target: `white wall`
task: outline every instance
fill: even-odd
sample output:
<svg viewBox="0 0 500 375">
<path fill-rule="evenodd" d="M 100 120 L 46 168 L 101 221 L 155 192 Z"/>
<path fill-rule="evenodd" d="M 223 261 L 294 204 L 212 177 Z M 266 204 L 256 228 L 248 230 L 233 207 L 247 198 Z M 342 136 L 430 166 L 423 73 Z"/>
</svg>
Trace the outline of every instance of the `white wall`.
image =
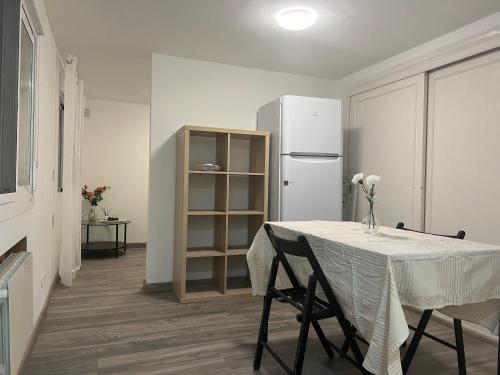
<svg viewBox="0 0 500 375">
<path fill-rule="evenodd" d="M 151 121 L 149 210 L 149 218 L 146 281 L 150 283 L 168 282 L 172 280 L 174 228 L 175 194 L 175 132 L 185 124 L 247 129 L 256 129 L 256 112 L 259 107 L 280 96 L 286 94 L 335 98 L 339 96 L 337 81 L 232 66 L 196 60 L 153 54 L 152 65 Z"/>
<path fill-rule="evenodd" d="M 127 241 L 133 243 L 145 243 L 147 239 L 147 228 L 149 152 L 149 135 L 150 109 L 149 105 L 101 100 L 95 100 L 87 99 L 85 107 L 90 109 L 90 117 L 85 117 L 84 124 L 82 147 L 82 182 L 93 189 L 98 185 L 108 185 L 113 188 L 102 195 L 104 199 L 97 209 L 98 216 L 103 216 L 100 207 L 110 207 L 112 215 L 131 219 L 132 223 L 128 226 Z M 110 232 L 104 228 L 92 228 L 92 239 L 114 238 L 114 229 Z M 82 215 L 87 216 L 90 205 L 85 200 Z"/>
<path fill-rule="evenodd" d="M 55 162 L 56 148 L 56 132 L 58 120 L 58 84 L 56 68 L 57 64 L 57 48 L 48 23 L 42 1 L 35 1 L 45 35 L 39 37 L 39 50 L 37 72 L 38 81 L 37 130 L 38 130 L 37 147 L 38 167 L 36 171 L 37 179 L 37 189 L 34 195 L 33 203 L 29 209 L 18 213 L 0 222 L 0 255 L 4 253 L 14 244 L 26 236 L 27 240 L 27 250 L 33 254 L 33 287 L 34 309 L 33 316 L 35 321 L 38 319 L 49 292 L 51 282 L 57 273 L 57 263 L 54 240 L 55 234 L 52 225 L 52 215 L 54 211 L 56 188 L 55 183 L 52 178 Z M 17 204 L 15 203 L 0 205 L 0 213 L 11 210 L 7 206 Z"/>
</svg>

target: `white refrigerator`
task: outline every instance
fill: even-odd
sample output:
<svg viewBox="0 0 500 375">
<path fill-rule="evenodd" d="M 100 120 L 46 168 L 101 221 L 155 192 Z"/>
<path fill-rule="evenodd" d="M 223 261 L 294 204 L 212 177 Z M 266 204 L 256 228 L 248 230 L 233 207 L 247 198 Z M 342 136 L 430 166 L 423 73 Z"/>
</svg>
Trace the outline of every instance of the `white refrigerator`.
<svg viewBox="0 0 500 375">
<path fill-rule="evenodd" d="M 342 183 L 343 177 L 341 100 L 286 95 L 260 108 L 258 112 L 258 129 L 271 131 L 270 148 L 269 203 L 269 217 L 271 221 L 318 220 L 342 220 Z"/>
</svg>

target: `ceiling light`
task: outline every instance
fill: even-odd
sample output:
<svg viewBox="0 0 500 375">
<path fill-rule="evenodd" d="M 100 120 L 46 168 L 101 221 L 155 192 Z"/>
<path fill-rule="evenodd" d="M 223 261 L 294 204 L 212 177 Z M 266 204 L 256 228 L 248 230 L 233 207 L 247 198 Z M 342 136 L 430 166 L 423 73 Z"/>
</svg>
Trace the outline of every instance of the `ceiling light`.
<svg viewBox="0 0 500 375">
<path fill-rule="evenodd" d="M 299 7 L 289 8 L 281 10 L 276 16 L 279 26 L 285 29 L 290 30 L 303 30 L 308 28 L 312 26 L 316 21 L 318 17 L 314 11 L 310 9 Z"/>
</svg>

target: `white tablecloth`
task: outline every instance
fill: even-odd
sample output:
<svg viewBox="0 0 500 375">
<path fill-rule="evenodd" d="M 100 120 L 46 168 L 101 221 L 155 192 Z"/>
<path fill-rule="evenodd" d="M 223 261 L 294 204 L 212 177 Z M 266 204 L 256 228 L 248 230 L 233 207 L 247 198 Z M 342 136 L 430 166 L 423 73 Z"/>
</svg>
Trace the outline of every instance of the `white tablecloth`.
<svg viewBox="0 0 500 375">
<path fill-rule="evenodd" d="M 423 309 L 438 309 L 452 316 L 483 325 L 497 335 L 499 331 L 500 299 L 500 246 L 490 245 L 381 227 L 377 235 L 365 234 L 358 223 L 344 222 L 307 221 L 271 223 L 276 235 L 289 239 L 296 239 L 301 233 L 306 236 L 346 316 L 370 343 L 363 366 L 374 374 L 402 374 L 399 347 L 407 339 L 409 332 L 403 309 L 403 305 Z M 247 257 L 254 295 L 265 295 L 274 251 L 265 231 L 262 227 L 257 234 L 249 251 Z M 300 282 L 306 285 L 311 270 L 306 260 L 291 256 L 287 256 Z M 288 285 L 285 273 L 281 269 L 278 287 Z"/>
</svg>

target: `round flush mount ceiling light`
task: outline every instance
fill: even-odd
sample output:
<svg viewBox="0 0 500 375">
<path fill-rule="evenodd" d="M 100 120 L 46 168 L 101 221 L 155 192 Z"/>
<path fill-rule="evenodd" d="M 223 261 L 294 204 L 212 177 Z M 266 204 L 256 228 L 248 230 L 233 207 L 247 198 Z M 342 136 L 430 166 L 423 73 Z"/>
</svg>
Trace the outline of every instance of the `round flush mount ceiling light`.
<svg viewBox="0 0 500 375">
<path fill-rule="evenodd" d="M 313 25 L 316 21 L 318 17 L 316 13 L 312 10 L 307 8 L 299 7 L 294 7 L 281 10 L 276 16 L 279 26 L 285 29 L 294 31 L 307 29 Z"/>
</svg>

